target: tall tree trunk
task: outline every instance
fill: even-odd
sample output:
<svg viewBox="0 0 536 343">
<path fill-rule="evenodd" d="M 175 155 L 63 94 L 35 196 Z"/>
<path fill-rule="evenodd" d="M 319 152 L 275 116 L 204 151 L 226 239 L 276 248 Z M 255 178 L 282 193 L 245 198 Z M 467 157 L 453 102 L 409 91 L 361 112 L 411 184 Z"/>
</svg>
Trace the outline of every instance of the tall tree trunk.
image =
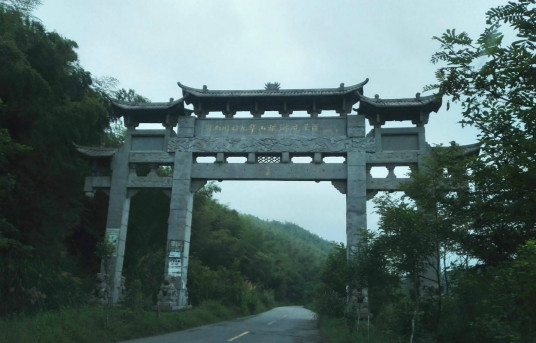
<svg viewBox="0 0 536 343">
<path fill-rule="evenodd" d="M 410 338 L 410 343 L 413 343 L 413 341 L 415 334 L 415 325 L 419 309 L 420 301 L 420 279 L 419 274 L 415 273 L 414 281 L 415 293 L 415 306 L 412 318 L 412 326 Z"/>
</svg>

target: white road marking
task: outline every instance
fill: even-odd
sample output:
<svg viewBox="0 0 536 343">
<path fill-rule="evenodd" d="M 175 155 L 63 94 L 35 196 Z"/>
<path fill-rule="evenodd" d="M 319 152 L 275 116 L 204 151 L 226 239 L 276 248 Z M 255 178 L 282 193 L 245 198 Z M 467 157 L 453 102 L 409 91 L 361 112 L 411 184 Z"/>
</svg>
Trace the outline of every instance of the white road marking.
<svg viewBox="0 0 536 343">
<path fill-rule="evenodd" d="M 236 336 L 229 339 L 228 338 L 228 342 L 231 342 L 249 333 L 249 331 L 246 331 Z"/>
<path fill-rule="evenodd" d="M 277 320 L 273 320 L 275 321 L 272 321 L 268 323 L 267 324 L 267 325 L 271 325 L 276 322 L 277 322 Z"/>
</svg>

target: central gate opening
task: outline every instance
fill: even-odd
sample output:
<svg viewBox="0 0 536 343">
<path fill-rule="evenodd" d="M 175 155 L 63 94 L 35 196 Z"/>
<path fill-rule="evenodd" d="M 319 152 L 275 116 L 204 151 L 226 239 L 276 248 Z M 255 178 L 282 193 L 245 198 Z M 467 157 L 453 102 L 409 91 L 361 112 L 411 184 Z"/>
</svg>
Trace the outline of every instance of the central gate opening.
<svg viewBox="0 0 536 343">
<path fill-rule="evenodd" d="M 346 201 L 345 196 L 333 187 L 330 182 L 321 182 L 303 181 L 299 182 L 287 181 L 224 181 L 216 185 L 221 186 L 221 192 L 213 195 L 219 202 L 245 214 L 250 214 L 265 220 L 274 220 L 282 222 L 291 222 L 327 240 L 338 242 L 345 242 L 346 234 L 340 228 L 345 226 L 346 220 Z"/>
</svg>

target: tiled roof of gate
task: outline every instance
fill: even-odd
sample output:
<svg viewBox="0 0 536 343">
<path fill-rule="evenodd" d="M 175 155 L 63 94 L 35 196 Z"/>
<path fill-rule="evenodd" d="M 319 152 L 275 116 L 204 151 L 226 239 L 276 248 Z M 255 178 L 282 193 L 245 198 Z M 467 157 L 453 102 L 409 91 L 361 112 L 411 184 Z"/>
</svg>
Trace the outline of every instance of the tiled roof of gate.
<svg viewBox="0 0 536 343">
<path fill-rule="evenodd" d="M 438 111 L 441 106 L 442 100 L 438 95 L 421 96 L 418 92 L 414 98 L 381 99 L 377 94 L 373 99 L 360 94 L 360 99 L 359 108 L 354 110 L 366 117 L 372 125 L 382 125 L 388 121 L 402 121 L 409 120 L 416 124 L 426 124 L 428 121 L 429 113 Z"/>
<path fill-rule="evenodd" d="M 90 157 L 94 157 L 107 158 L 111 157 L 115 154 L 118 149 L 117 148 L 103 147 L 96 147 L 82 146 L 75 144 L 74 144 L 76 149 L 82 154 Z"/>
<path fill-rule="evenodd" d="M 427 96 L 421 96 L 418 92 L 415 98 L 386 99 L 382 99 L 378 97 L 372 98 L 361 95 L 360 100 L 360 110 L 362 105 L 367 105 L 378 108 L 382 107 L 386 108 L 401 107 L 423 107 L 427 105 L 432 105 L 429 110 L 436 112 L 441 105 L 441 100 L 438 96 L 434 94 Z"/>
<path fill-rule="evenodd" d="M 141 103 L 137 102 L 133 102 L 115 101 L 112 103 L 116 108 L 126 110 L 168 110 L 179 106 L 179 104 L 183 102 L 182 98 L 174 101 L 164 102 L 147 102 Z"/>
<path fill-rule="evenodd" d="M 306 89 L 270 89 L 248 90 L 209 90 L 208 88 L 200 89 L 190 87 L 178 82 L 179 87 L 183 90 L 184 95 L 190 94 L 199 97 L 270 97 L 293 96 L 311 96 L 340 95 L 362 90 L 363 86 L 369 81 L 368 77 L 365 81 L 351 86 L 344 86 L 342 83 L 340 87 L 332 88 Z"/>
</svg>

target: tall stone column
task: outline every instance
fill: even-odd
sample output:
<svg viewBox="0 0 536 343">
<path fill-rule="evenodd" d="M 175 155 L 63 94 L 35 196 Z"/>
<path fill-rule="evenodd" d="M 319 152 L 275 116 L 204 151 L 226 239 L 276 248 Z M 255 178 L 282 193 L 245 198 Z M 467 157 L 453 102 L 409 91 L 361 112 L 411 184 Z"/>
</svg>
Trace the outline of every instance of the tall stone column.
<svg viewBox="0 0 536 343">
<path fill-rule="evenodd" d="M 187 279 L 188 261 L 191 232 L 191 227 L 193 203 L 193 194 L 191 191 L 191 169 L 193 161 L 193 156 L 191 152 L 175 152 L 173 179 L 170 204 L 170 211 L 168 223 L 167 250 L 165 260 L 165 277 L 158 296 L 158 306 L 163 310 L 175 310 L 187 306 L 188 302 L 187 295 Z"/>
<path fill-rule="evenodd" d="M 130 200 L 127 188 L 129 173 L 128 156 L 131 144 L 131 134 L 135 128 L 129 128 L 126 135 L 124 144 L 116 153 L 113 158 L 111 165 L 112 173 L 105 238 L 106 242 L 113 244 L 115 248 L 108 261 L 102 261 L 101 268 L 101 273 L 107 275 L 110 292 L 111 302 L 116 303 L 120 300 L 122 293 L 122 274 L 127 234 Z"/>
<path fill-rule="evenodd" d="M 367 179 L 366 160 L 366 153 L 363 151 L 349 151 L 346 158 L 347 172 L 346 203 L 346 224 L 347 246 L 348 257 L 357 252 L 358 245 L 361 239 L 358 229 L 366 229 L 366 202 L 367 196 L 366 183 Z M 361 115 L 349 115 L 347 118 L 347 136 L 350 138 L 359 138 L 365 136 L 365 117 Z"/>
<path fill-rule="evenodd" d="M 347 258 L 350 259 L 357 253 L 362 239 L 362 235 L 359 230 L 361 229 L 366 230 L 367 226 L 366 201 L 367 201 L 366 180 L 367 173 L 366 166 L 366 154 L 363 152 L 349 152 L 347 156 L 348 172 L 346 202 L 346 224 L 347 246 Z M 350 289 L 348 295 L 348 301 L 358 301 L 358 315 L 368 315 L 368 289 L 362 289 L 354 290 Z"/>
<path fill-rule="evenodd" d="M 367 174 L 366 165 L 366 156 L 364 152 L 349 152 L 347 156 L 347 162 L 348 174 L 346 196 L 346 229 L 348 252 L 348 256 L 356 253 L 361 240 L 361 236 L 358 229 L 366 229 L 367 225 L 366 208 L 367 193 L 366 190 L 366 178 Z"/>
<path fill-rule="evenodd" d="M 367 215 L 366 211 L 367 191 L 367 181 L 366 154 L 364 151 L 351 151 L 347 153 L 346 163 L 347 168 L 346 207 L 346 225 L 347 247 L 347 258 L 350 259 L 357 253 L 362 239 L 362 236 L 359 230 L 367 230 Z M 364 116 L 348 116 L 348 131 L 347 133 L 349 137 L 364 137 L 365 133 L 365 129 Z M 358 299 L 359 304 L 359 313 L 362 314 L 368 313 L 368 293 L 367 289 L 361 289 L 360 290 L 350 290 L 348 296 L 351 301 Z M 351 293 L 357 291 L 361 294 Z"/>
</svg>

